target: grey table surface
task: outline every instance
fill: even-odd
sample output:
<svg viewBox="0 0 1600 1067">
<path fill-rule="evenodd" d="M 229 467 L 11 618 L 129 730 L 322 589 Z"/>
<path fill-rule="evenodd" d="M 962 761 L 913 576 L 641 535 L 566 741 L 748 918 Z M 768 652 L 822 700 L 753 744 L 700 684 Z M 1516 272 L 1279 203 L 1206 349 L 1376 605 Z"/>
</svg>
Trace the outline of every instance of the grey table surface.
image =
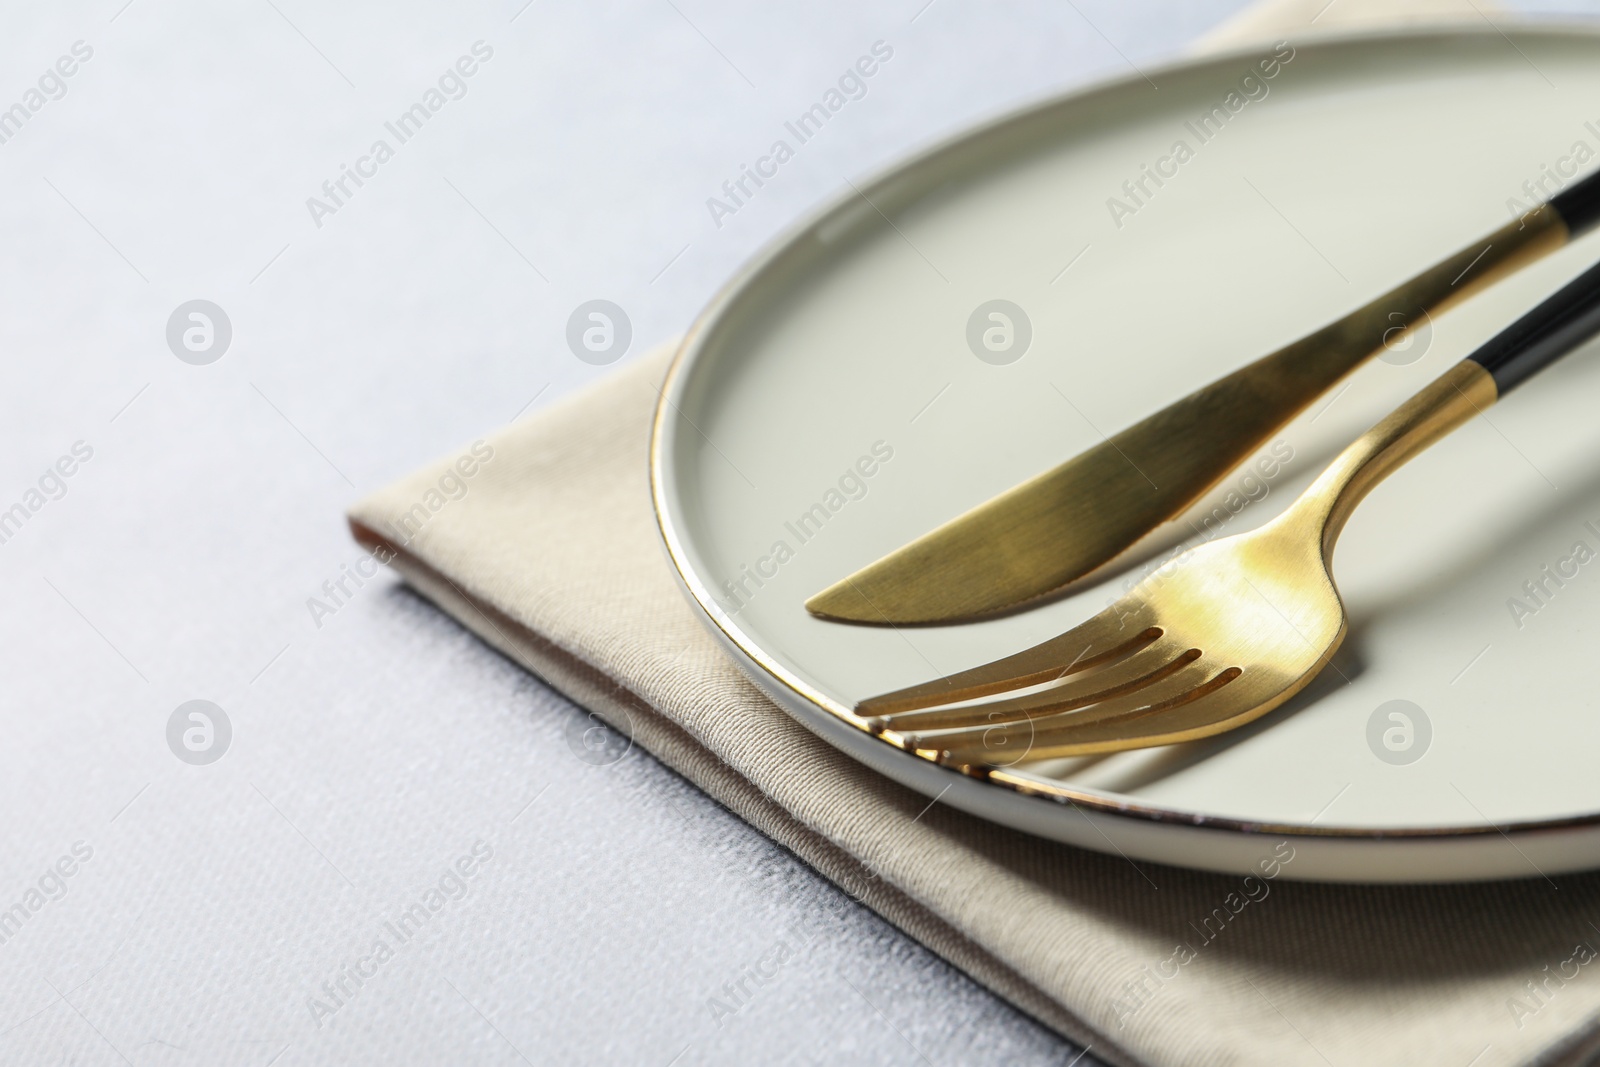
<svg viewBox="0 0 1600 1067">
<path fill-rule="evenodd" d="M 0 1064 L 266 1064 L 487 1062 L 1072 1064 L 1081 1052 L 950 968 L 642 752 L 599 763 L 579 757 L 586 715 L 385 575 L 329 595 L 358 557 L 341 515 L 356 496 L 608 373 L 573 357 L 564 338 L 574 308 L 596 297 L 620 304 L 632 325 L 631 355 L 683 328 L 725 277 L 770 238 L 851 180 L 953 130 L 1042 95 L 1170 56 L 1245 0 L 730 4 L 695 0 L 314 5 L 301 0 L 97 0 L 5 10 L 0 49 L 0 339 L 0 672 L 6 742 L 0 760 Z M 733 214 L 714 218 L 710 199 L 878 41 L 894 51 L 854 101 Z M 428 118 L 402 139 L 388 128 L 421 102 Z M 211 701 L 210 735 L 184 704 Z"/>
</svg>

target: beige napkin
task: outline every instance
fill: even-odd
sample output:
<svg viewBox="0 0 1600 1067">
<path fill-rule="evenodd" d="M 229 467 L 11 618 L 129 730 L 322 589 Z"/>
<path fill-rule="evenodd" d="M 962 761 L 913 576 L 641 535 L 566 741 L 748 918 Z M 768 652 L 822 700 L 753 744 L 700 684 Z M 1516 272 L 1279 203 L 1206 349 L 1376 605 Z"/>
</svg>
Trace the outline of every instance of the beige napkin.
<svg viewBox="0 0 1600 1067">
<path fill-rule="evenodd" d="M 355 535 L 428 597 L 495 647 L 631 735 L 636 742 L 978 981 L 1109 1062 L 1128 1064 L 1490 1064 L 1581 1061 L 1595 1047 L 1600 999 L 1600 928 L 1600 876 L 1447 887 L 1349 887 L 1273 882 L 1225 925 L 1207 919 L 1240 897 L 1240 879 L 1130 862 L 1032 838 L 934 804 L 860 766 L 796 724 L 748 681 L 702 626 L 675 584 L 656 532 L 646 474 L 647 428 L 670 351 L 662 347 L 573 399 L 504 429 L 360 502 L 350 513 Z M 1246 13 L 1244 34 L 1281 34 L 1316 17 L 1327 0 L 1293 1 Z M 1338 0 L 1319 17 L 1319 27 L 1370 14 L 1374 4 Z M 1412 6 L 1389 1 L 1388 14 Z"/>
</svg>

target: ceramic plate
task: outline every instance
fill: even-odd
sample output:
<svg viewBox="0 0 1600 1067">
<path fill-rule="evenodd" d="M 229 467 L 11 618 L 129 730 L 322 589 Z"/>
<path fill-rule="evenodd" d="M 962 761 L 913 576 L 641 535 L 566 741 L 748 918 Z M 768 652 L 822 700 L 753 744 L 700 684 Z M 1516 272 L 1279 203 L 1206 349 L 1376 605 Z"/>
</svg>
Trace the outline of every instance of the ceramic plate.
<svg viewBox="0 0 1600 1067">
<path fill-rule="evenodd" d="M 1569 358 L 1396 473 L 1365 501 L 1341 538 L 1335 568 L 1352 624 L 1344 650 L 1304 694 L 1248 728 L 1200 742 L 1098 758 L 1022 764 L 983 779 L 949 771 L 874 738 L 849 711 L 859 699 L 1009 655 L 1090 617 L 1200 528 L 1241 532 L 1278 513 L 1345 442 L 1600 255 L 1600 243 L 1582 240 L 1426 327 L 1314 406 L 1182 521 L 1151 537 L 1094 587 L 1019 614 L 979 624 L 897 630 L 840 625 L 808 617 L 802 601 L 838 578 L 1229 371 L 1338 316 L 1488 231 L 1590 167 L 1600 144 L 1600 35 L 1573 29 L 1482 29 L 1330 39 L 1203 60 L 1093 88 L 994 121 L 866 182 L 766 251 L 717 298 L 689 334 L 664 390 L 651 453 L 658 521 L 685 588 L 742 664 L 791 715 L 862 762 L 944 803 L 1037 835 L 1138 859 L 1241 872 L 1288 838 L 1296 849 L 1286 877 L 1377 882 L 1515 878 L 1600 866 L 1600 705 L 1593 674 L 1600 601 L 1600 365 L 1591 352 Z M 983 342 L 991 301 L 1008 301 L 1014 330 Z"/>
</svg>

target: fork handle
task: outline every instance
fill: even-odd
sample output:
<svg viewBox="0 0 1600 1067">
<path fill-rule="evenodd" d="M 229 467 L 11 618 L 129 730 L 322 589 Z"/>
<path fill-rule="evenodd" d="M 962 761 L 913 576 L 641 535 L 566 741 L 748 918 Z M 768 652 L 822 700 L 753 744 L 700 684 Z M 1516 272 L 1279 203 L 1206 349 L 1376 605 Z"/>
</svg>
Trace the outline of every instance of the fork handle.
<svg viewBox="0 0 1600 1067">
<path fill-rule="evenodd" d="M 1490 372 L 1500 397 L 1600 332 L 1600 265 L 1595 265 L 1475 351 L 1468 359 Z"/>
<path fill-rule="evenodd" d="M 1600 333 L 1600 265 L 1594 266 L 1537 306 L 1415 395 L 1346 448 L 1279 520 L 1287 525 L 1307 520 L 1320 524 L 1322 552 L 1327 557 L 1350 514 L 1371 489 L 1396 468 L 1486 408 L 1528 378 Z"/>
<path fill-rule="evenodd" d="M 1571 233 L 1575 237 L 1592 229 L 1600 220 L 1600 172 L 1591 175 L 1574 185 L 1556 194 L 1548 202 L 1565 221 Z"/>
</svg>

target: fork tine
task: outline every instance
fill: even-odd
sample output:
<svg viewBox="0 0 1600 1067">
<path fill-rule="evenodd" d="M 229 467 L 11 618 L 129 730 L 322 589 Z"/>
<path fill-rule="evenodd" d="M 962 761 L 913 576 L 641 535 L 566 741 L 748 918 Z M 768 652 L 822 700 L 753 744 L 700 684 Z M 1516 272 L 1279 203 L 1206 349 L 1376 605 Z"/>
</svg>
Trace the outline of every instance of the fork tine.
<svg viewBox="0 0 1600 1067">
<path fill-rule="evenodd" d="M 1150 687 L 1111 699 L 1080 712 L 1067 712 L 1054 719 L 905 739 L 908 747 L 937 754 L 938 761 L 958 767 L 998 763 L 1007 766 L 1026 760 L 1076 756 L 1168 742 L 1156 739 L 1183 734 L 1214 721 L 1220 710 L 1224 720 L 1237 702 L 1225 699 L 1226 689 L 1242 674 L 1237 667 L 1219 668 L 1213 663 L 1192 660 L 1181 670 Z M 1130 729 L 1136 722 L 1154 717 L 1145 733 Z"/>
<path fill-rule="evenodd" d="M 857 703 L 856 713 L 866 719 L 979 698 L 1055 680 L 1124 657 L 1161 637 L 1161 630 L 1153 625 L 1145 603 L 1127 598 L 1076 627 L 1019 653 L 939 679 L 872 697 Z"/>
<path fill-rule="evenodd" d="M 1092 705 L 1151 686 L 1184 667 L 1200 656 L 1199 649 L 1186 649 L 1179 643 L 1164 636 L 1140 647 L 1123 657 L 1091 671 L 1076 673 L 1064 683 L 1043 690 L 977 704 L 914 710 L 876 717 L 868 723 L 876 730 L 893 730 L 901 734 L 958 728 L 986 728 L 1014 721 L 1036 719 Z"/>
<path fill-rule="evenodd" d="M 1186 700 L 1172 701 L 1160 708 L 1139 709 L 1115 719 L 1108 719 L 1085 726 L 1071 738 L 1076 745 L 1094 745 L 1093 751 L 1113 751 L 1125 748 L 1163 745 L 1198 739 L 1232 730 L 1270 712 L 1304 689 L 1316 674 L 1315 669 L 1297 677 L 1287 677 L 1268 668 L 1254 667 L 1247 672 L 1235 666 L 1220 672 Z M 1130 744 L 1126 743 L 1129 722 L 1142 728 Z M 1157 717 L 1141 723 L 1147 714 Z"/>
</svg>

